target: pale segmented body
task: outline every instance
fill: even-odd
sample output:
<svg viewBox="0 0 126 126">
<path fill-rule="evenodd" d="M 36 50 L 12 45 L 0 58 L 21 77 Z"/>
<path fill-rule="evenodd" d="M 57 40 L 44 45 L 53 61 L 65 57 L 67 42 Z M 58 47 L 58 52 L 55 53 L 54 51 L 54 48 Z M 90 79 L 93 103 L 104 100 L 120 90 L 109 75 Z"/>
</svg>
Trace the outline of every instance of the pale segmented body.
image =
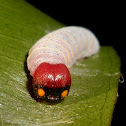
<svg viewBox="0 0 126 126">
<path fill-rule="evenodd" d="M 99 48 L 99 43 L 97 39 L 93 33 L 87 29 L 80 27 L 74 26 L 70 26 L 68 27 L 64 27 L 48 34 L 36 42 L 31 49 L 30 48 L 29 55 L 27 60 L 28 68 L 29 70 L 31 75 L 33 76 L 35 71 L 40 64 L 44 62 L 55 64 L 61 63 L 65 64 L 68 68 L 72 66 L 75 61 L 82 58 L 90 56 L 93 54 L 98 52 Z"/>
</svg>

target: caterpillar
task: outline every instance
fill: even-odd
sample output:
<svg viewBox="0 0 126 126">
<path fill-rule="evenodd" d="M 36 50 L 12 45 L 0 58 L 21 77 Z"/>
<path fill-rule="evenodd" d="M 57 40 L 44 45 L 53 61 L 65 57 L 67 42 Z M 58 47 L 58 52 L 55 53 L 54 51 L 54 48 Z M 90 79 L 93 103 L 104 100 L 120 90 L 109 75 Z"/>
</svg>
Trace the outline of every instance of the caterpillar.
<svg viewBox="0 0 126 126">
<path fill-rule="evenodd" d="M 42 100 L 49 102 L 59 102 L 63 100 L 68 94 L 70 89 L 71 83 L 71 76 L 69 70 L 76 61 L 83 58 L 88 57 L 98 52 L 100 47 L 98 39 L 95 36 L 91 31 L 85 28 L 77 26 L 67 26 L 69 27 L 64 27 L 47 34 L 35 43 L 30 50 L 28 55 L 27 62 L 28 69 L 30 72 L 30 74 L 33 78 L 33 87 L 34 93 L 37 98 L 37 99 Z"/>
</svg>

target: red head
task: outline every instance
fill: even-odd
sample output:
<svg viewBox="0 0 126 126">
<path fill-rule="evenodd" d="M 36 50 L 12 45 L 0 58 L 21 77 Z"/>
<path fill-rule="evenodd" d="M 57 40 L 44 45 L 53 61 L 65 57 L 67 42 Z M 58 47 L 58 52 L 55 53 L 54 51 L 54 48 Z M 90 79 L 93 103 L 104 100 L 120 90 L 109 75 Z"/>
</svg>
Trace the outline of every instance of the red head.
<svg viewBox="0 0 126 126">
<path fill-rule="evenodd" d="M 55 102 L 56 101 L 60 101 L 66 97 L 68 95 L 70 86 L 71 86 L 71 76 L 69 71 L 67 67 L 63 64 L 55 64 L 44 63 L 40 64 L 38 68 L 37 68 L 33 77 L 33 85 L 35 93 L 35 94 L 39 99 L 43 99 L 47 101 L 51 101 Z"/>
</svg>

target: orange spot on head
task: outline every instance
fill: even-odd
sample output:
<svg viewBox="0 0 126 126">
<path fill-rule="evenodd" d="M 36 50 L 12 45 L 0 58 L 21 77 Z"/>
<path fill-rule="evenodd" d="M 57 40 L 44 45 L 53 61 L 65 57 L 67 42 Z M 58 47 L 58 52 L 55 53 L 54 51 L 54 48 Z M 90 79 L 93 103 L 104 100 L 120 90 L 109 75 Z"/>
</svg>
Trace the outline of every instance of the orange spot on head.
<svg viewBox="0 0 126 126">
<path fill-rule="evenodd" d="M 38 94 L 41 98 L 42 97 L 45 95 L 45 91 L 41 88 L 39 88 L 38 90 Z"/>
<path fill-rule="evenodd" d="M 68 95 L 68 90 L 64 90 L 61 95 L 63 99 L 64 98 Z"/>
</svg>

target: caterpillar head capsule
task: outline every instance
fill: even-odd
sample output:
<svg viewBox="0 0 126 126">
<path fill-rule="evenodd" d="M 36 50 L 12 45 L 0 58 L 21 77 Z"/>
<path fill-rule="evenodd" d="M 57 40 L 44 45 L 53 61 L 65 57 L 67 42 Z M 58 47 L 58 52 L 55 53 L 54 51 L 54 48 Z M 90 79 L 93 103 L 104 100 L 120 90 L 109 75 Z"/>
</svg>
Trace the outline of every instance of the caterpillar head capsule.
<svg viewBox="0 0 126 126">
<path fill-rule="evenodd" d="M 36 70 L 33 77 L 33 84 L 34 92 L 36 96 L 39 100 L 43 100 L 49 102 L 59 102 L 61 101 L 68 95 L 71 84 L 71 76 L 69 71 L 67 67 L 63 64 L 53 64 L 45 63 L 41 63 L 37 69 Z"/>
</svg>

